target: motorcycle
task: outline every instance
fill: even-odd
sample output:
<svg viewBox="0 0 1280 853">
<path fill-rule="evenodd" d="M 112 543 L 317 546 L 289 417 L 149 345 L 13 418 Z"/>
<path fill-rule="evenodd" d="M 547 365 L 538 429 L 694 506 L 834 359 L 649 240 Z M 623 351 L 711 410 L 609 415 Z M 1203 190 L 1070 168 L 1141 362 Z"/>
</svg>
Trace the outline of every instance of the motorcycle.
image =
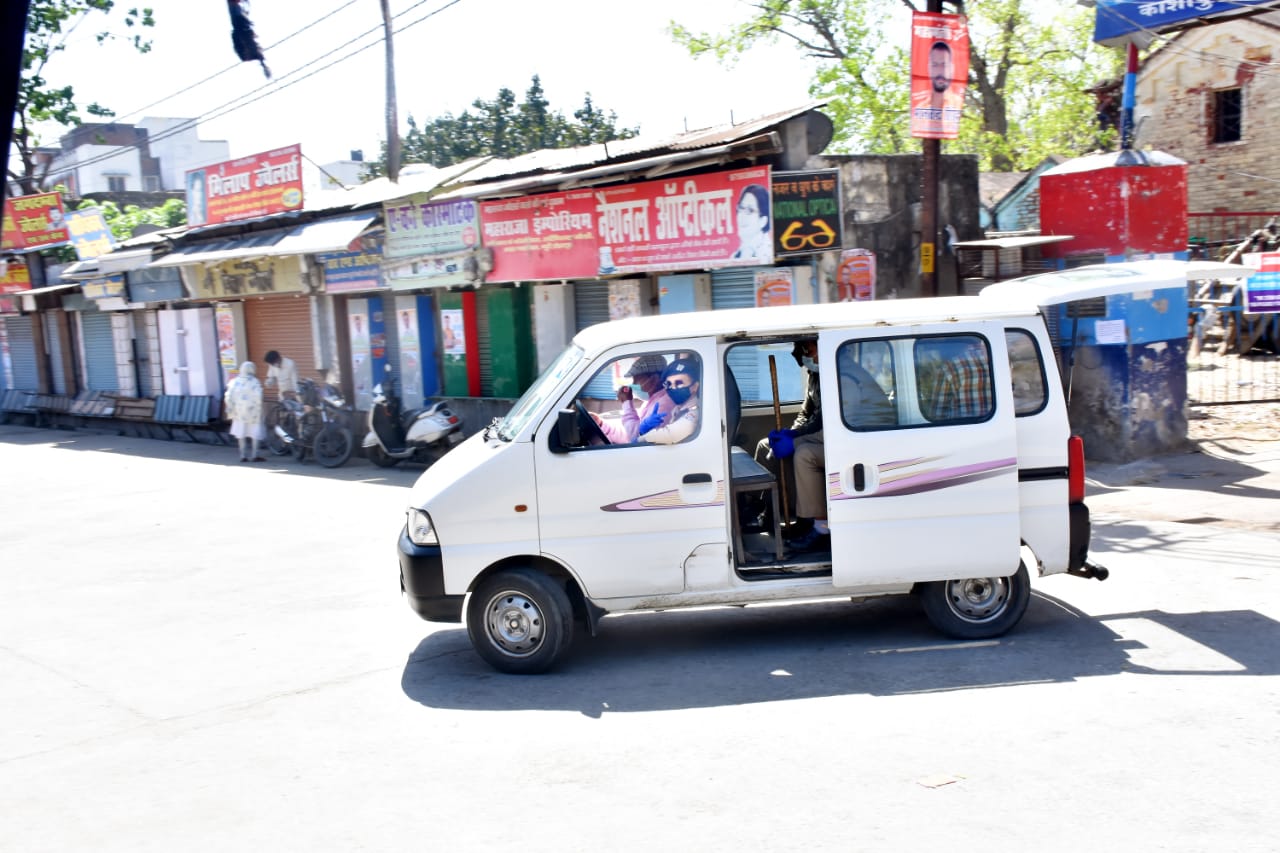
<svg viewBox="0 0 1280 853">
<path fill-rule="evenodd" d="M 405 460 L 430 465 L 463 439 L 461 418 L 451 412 L 444 401 L 437 402 L 424 408 L 402 411 L 400 399 L 391 387 L 391 371 L 388 367 L 386 380 L 374 387 L 369 415 L 369 429 L 362 443 L 369 460 L 381 467 L 392 467 Z"/>
<path fill-rule="evenodd" d="M 283 399 L 270 410 L 267 419 L 267 445 L 273 454 L 281 456 L 293 453 L 299 461 L 306 461 L 311 456 L 324 467 L 333 468 L 346 464 L 354 451 L 354 438 L 351 430 L 346 424 L 350 422 L 350 409 L 335 386 L 327 384 L 321 386 L 313 380 L 303 379 L 299 381 L 298 399 Z"/>
</svg>

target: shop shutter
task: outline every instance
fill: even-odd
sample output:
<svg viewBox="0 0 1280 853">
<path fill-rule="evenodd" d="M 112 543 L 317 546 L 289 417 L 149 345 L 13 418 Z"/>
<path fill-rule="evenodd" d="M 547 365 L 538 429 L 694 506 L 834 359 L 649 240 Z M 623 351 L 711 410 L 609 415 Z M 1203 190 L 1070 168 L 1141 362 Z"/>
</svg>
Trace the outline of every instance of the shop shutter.
<svg viewBox="0 0 1280 853">
<path fill-rule="evenodd" d="M 295 361 L 299 379 L 321 380 L 316 365 L 311 327 L 311 301 L 305 297 L 281 297 L 244 301 L 244 316 L 249 357 L 258 365 L 260 379 L 266 381 L 267 367 L 264 358 L 267 351 L 274 350 Z M 265 389 L 265 399 L 273 401 L 278 399 L 278 389 L 272 387 Z"/>
<path fill-rule="evenodd" d="M 755 307 L 755 268 L 713 271 L 711 280 L 712 310 Z M 772 399 L 772 392 L 759 388 L 759 374 L 754 347 L 738 347 L 729 351 L 726 360 L 728 367 L 733 370 L 743 401 Z"/>
<path fill-rule="evenodd" d="M 13 372 L 13 385 L 14 389 L 34 392 L 39 389 L 39 374 L 31 316 L 6 318 L 5 323 L 8 338 L 10 358 Z"/>
<path fill-rule="evenodd" d="M 575 332 L 580 331 L 592 325 L 609 321 L 609 282 L 574 283 Z M 592 398 L 609 400 L 615 398 L 616 393 L 611 376 L 606 372 L 590 382 L 584 390 L 584 395 Z"/>
<path fill-rule="evenodd" d="M 10 359 L 0 359 L 0 392 L 9 390 L 12 386 Z M 2 317 L 0 320 L 0 354 L 8 352 L 9 348 L 8 342 L 7 325 Z"/>
<path fill-rule="evenodd" d="M 85 365 L 85 378 L 87 391 L 110 391 L 119 390 L 119 384 L 111 314 L 99 312 L 79 312 Z"/>
<path fill-rule="evenodd" d="M 61 311 L 46 311 L 41 314 L 44 329 L 46 350 L 48 354 L 51 377 L 52 394 L 65 395 L 69 393 L 66 387 L 61 341 L 61 337 L 57 320 Z"/>
<path fill-rule="evenodd" d="M 480 396 L 485 397 L 493 397 L 493 389 L 492 351 L 488 304 L 489 291 L 482 290 L 477 293 L 476 305 L 477 309 L 478 344 L 480 367 Z"/>
</svg>

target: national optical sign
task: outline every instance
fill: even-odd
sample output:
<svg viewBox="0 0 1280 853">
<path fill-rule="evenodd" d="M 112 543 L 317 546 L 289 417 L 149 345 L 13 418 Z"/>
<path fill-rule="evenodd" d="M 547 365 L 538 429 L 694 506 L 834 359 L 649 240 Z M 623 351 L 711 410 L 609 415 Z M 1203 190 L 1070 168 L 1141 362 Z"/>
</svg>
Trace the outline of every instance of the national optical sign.
<svg viewBox="0 0 1280 853">
<path fill-rule="evenodd" d="M 799 171 L 774 172 L 771 183 L 773 206 L 774 251 L 777 256 L 800 255 L 842 249 L 842 236 L 839 170 L 809 170 Z"/>
</svg>

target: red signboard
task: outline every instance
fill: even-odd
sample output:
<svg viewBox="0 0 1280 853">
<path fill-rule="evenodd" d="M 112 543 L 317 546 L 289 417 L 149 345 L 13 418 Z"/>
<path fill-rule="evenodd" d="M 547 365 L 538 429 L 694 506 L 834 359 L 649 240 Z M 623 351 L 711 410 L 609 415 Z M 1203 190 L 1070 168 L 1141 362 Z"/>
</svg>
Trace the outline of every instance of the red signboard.
<svg viewBox="0 0 1280 853">
<path fill-rule="evenodd" d="M 186 177 L 188 220 L 189 225 L 208 225 L 252 219 L 302 209 L 303 193 L 300 144 L 279 149 L 188 171 Z"/>
<path fill-rule="evenodd" d="M 0 250 L 21 250 L 62 245 L 69 241 L 69 235 L 60 193 L 55 192 L 6 199 L 4 205 L 2 234 L 0 238 Z"/>
<path fill-rule="evenodd" d="M 598 258 L 595 228 L 595 197 L 591 190 L 570 191 L 479 203 L 483 245 L 494 252 L 494 267 L 487 277 L 488 281 L 518 281 L 587 278 L 597 275 Z"/>
<path fill-rule="evenodd" d="M 488 281 L 524 281 L 589 278 L 643 271 L 771 265 L 774 258 L 770 211 L 770 167 L 762 166 L 591 190 L 580 190 L 480 203 L 483 244 L 494 252 L 494 266 Z"/>
</svg>

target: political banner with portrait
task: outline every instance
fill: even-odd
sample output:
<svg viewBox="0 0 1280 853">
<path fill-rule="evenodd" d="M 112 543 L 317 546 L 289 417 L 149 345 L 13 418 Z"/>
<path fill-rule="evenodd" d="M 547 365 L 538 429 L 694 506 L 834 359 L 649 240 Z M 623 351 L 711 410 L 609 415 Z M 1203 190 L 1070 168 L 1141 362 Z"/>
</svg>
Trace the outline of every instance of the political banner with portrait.
<svg viewBox="0 0 1280 853">
<path fill-rule="evenodd" d="M 300 210 L 303 205 L 303 189 L 300 145 L 296 144 L 282 148 L 186 171 L 186 200 L 189 226 L 197 226 L 239 221 Z"/>
<path fill-rule="evenodd" d="M 969 69 L 969 42 L 966 17 L 962 15 L 913 11 L 911 47 L 911 98 L 910 133 L 914 138 L 955 139 L 958 135 Z"/>
</svg>

